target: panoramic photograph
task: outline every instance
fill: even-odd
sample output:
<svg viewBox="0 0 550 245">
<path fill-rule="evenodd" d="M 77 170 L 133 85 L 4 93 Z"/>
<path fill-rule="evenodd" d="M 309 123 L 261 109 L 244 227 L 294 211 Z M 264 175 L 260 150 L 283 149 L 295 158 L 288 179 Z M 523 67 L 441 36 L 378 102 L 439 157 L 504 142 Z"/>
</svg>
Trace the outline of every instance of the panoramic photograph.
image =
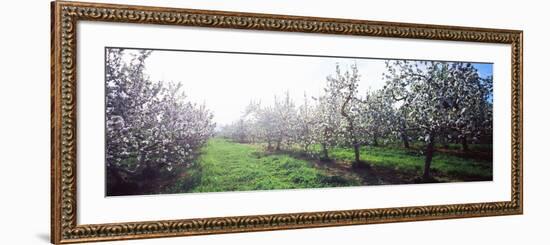
<svg viewBox="0 0 550 245">
<path fill-rule="evenodd" d="M 105 196 L 252 191 L 408 184 L 431 184 L 493 180 L 493 64 L 469 61 L 416 60 L 291 54 L 256 53 L 196 50 L 172 50 L 105 47 Z"/>
</svg>

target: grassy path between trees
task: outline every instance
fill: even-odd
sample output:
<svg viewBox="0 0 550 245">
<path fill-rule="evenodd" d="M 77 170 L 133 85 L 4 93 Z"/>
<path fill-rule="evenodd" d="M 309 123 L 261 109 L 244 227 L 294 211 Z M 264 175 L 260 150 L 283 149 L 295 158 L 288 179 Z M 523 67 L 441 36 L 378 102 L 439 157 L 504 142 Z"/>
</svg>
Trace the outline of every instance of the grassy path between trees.
<svg viewBox="0 0 550 245">
<path fill-rule="evenodd" d="M 343 186 L 358 185 L 357 180 L 347 179 L 329 175 L 324 171 L 315 168 L 305 160 L 297 159 L 286 154 L 264 154 L 262 146 L 233 143 L 223 139 L 215 138 L 209 141 L 200 157 L 198 165 L 177 181 L 170 192 L 209 192 L 232 191 L 264 190 L 281 189 L 309 188 Z"/>
<path fill-rule="evenodd" d="M 244 144 L 235 143 L 221 138 L 212 138 L 203 149 L 197 165 L 183 173 L 166 191 L 170 193 L 193 192 L 215 192 L 307 188 L 414 183 L 416 178 L 421 174 L 424 158 L 418 150 L 407 150 L 400 148 L 376 147 L 361 147 L 361 159 L 369 163 L 369 167 L 360 169 L 352 168 L 353 150 L 342 148 L 331 150 L 329 156 L 335 160 L 324 162 L 311 158 L 300 152 L 266 152 L 264 147 L 260 145 Z M 491 160 L 483 160 L 456 155 L 456 151 L 450 151 L 436 153 L 432 167 L 433 176 L 441 182 L 445 182 L 491 180 L 492 172 Z"/>
</svg>

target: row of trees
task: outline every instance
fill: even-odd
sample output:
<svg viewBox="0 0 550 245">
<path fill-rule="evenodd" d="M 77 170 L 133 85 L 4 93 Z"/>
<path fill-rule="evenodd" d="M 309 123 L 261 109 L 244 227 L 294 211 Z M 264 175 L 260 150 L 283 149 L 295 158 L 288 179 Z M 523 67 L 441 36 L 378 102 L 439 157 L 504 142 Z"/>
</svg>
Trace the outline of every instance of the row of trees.
<svg viewBox="0 0 550 245">
<path fill-rule="evenodd" d="M 326 85 L 322 94 L 317 97 L 309 98 L 306 94 L 302 103 L 297 106 L 288 93 L 280 97 L 275 97 L 273 105 L 264 105 L 257 101 L 251 102 L 244 114 L 239 120 L 222 128 L 221 135 L 243 143 L 266 143 L 268 150 L 279 150 L 283 147 L 301 146 L 305 152 L 311 152 L 311 145 L 320 144 L 319 158 L 328 159 L 328 149 L 337 146 L 352 147 L 355 154 L 354 167 L 366 164 L 360 160 L 360 147 L 368 144 L 377 145 L 381 142 L 402 142 L 404 147 L 409 148 L 410 141 L 423 142 L 425 159 L 423 178 L 431 179 L 430 168 L 436 142 L 445 144 L 449 142 L 460 141 L 466 151 L 468 143 L 479 141 L 481 136 L 492 134 L 492 77 L 483 78 L 479 76 L 476 68 L 469 63 L 424 61 L 386 61 L 385 85 L 382 89 L 369 91 L 359 91 L 360 74 L 356 65 L 352 65 L 344 71 L 336 64 L 335 73 L 326 77 Z"/>
<path fill-rule="evenodd" d="M 126 194 L 133 189 L 147 189 L 147 185 L 152 180 L 172 172 L 174 168 L 184 168 L 190 166 L 196 158 L 198 151 L 212 135 L 215 125 L 212 120 L 213 114 L 204 107 L 187 101 L 180 83 L 153 82 L 144 72 L 145 68 L 145 61 L 152 51 L 135 51 L 129 52 L 122 49 L 108 49 L 106 55 L 106 142 L 107 190 L 109 195 Z"/>
</svg>

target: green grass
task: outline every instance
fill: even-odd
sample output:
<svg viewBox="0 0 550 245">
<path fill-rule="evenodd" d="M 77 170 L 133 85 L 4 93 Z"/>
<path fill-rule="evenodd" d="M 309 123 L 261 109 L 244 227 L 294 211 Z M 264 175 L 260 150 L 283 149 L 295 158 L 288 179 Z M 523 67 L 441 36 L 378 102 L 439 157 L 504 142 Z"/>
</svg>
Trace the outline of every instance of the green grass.
<svg viewBox="0 0 550 245">
<path fill-rule="evenodd" d="M 375 166 L 380 166 L 389 167 L 399 171 L 413 172 L 419 175 L 423 172 L 425 156 L 418 150 L 407 150 L 402 148 L 380 147 L 370 147 L 361 147 L 360 156 L 361 160 Z M 485 179 L 490 179 L 492 176 L 492 166 L 491 161 L 480 160 L 452 155 L 453 154 L 435 152 L 431 166 L 432 172 L 449 177 L 463 177 L 467 179 L 467 177 Z M 352 149 L 346 148 L 337 148 L 329 151 L 329 156 L 334 159 L 350 161 L 354 160 L 354 153 Z"/>
<path fill-rule="evenodd" d="M 286 154 L 264 154 L 262 146 L 233 143 L 219 138 L 214 138 L 202 149 L 203 153 L 198 160 L 197 166 L 192 168 L 170 188 L 169 192 L 210 192 L 233 191 L 263 190 L 280 189 L 310 188 L 359 185 L 356 181 L 339 178 L 335 176 L 331 176 L 316 168 L 304 160 L 294 158 Z"/>
<path fill-rule="evenodd" d="M 353 150 L 349 148 L 334 148 L 329 150 L 329 157 L 334 160 L 329 163 L 323 163 L 302 153 L 300 148 L 294 147 L 287 152 L 265 152 L 265 146 L 258 144 L 241 144 L 218 138 L 213 138 L 208 141 L 195 165 L 181 173 L 174 183 L 168 186 L 162 193 L 241 191 L 350 186 L 377 184 L 385 184 L 414 183 L 415 179 L 422 175 L 424 162 L 424 157 L 420 150 L 406 149 L 394 146 L 378 147 L 361 147 L 361 160 L 368 163 L 372 168 L 365 170 L 351 168 L 351 163 L 354 158 Z M 472 149 L 481 149 L 481 151 L 462 155 L 459 150 L 450 149 L 445 152 L 435 152 L 431 169 L 434 176 L 441 182 L 484 180 L 492 180 L 492 165 L 490 159 L 483 160 L 478 154 L 490 155 L 490 146 L 476 146 L 472 145 Z M 311 149 L 318 150 L 319 146 L 315 145 Z M 376 181 L 383 178 L 383 182 Z"/>
</svg>

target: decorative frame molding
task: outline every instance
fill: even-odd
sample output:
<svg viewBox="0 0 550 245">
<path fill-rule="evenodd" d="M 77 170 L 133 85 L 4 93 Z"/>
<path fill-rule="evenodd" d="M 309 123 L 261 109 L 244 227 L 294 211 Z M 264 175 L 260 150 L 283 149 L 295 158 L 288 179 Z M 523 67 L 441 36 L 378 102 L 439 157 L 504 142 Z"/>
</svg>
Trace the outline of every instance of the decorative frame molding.
<svg viewBox="0 0 550 245">
<path fill-rule="evenodd" d="M 57 1 L 51 3 L 51 165 L 51 242 L 56 244 L 82 242 L 179 236 L 256 231 L 383 223 L 426 220 L 523 214 L 523 90 L 522 86 L 523 54 L 523 31 L 417 24 L 294 16 L 153 7 Z M 512 126 L 511 201 L 389 208 L 369 209 L 227 217 L 83 225 L 77 225 L 77 177 L 76 173 L 77 103 L 77 26 L 77 21 L 92 21 L 191 26 L 292 32 L 321 33 L 366 36 L 494 43 L 511 44 L 511 77 L 512 81 L 511 120 Z"/>
</svg>

